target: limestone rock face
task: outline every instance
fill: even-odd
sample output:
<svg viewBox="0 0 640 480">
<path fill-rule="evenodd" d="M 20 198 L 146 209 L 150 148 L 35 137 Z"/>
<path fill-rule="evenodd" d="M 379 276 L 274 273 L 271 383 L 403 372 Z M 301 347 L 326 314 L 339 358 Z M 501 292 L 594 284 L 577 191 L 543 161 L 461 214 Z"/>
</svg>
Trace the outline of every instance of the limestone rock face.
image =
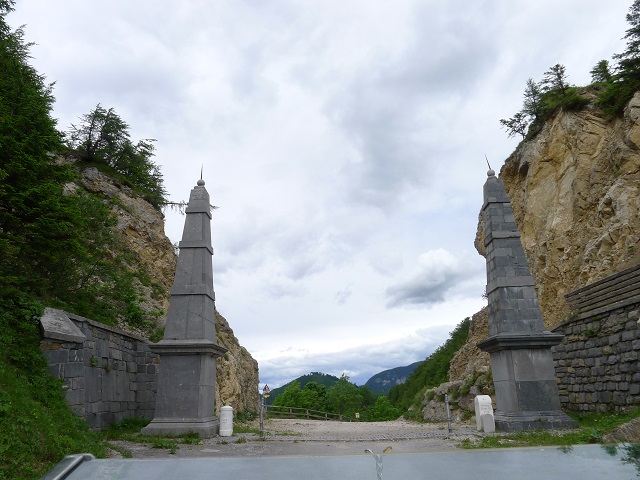
<svg viewBox="0 0 640 480">
<path fill-rule="evenodd" d="M 569 316 L 571 312 L 564 298 L 565 294 L 605 277 L 637 262 L 640 256 L 640 93 L 637 93 L 626 108 L 623 117 L 607 120 L 596 110 L 557 113 L 533 139 L 522 143 L 507 160 L 500 173 L 511 202 L 514 214 L 535 283 L 539 302 L 546 326 L 550 328 Z M 481 223 L 475 245 L 479 253 L 485 255 L 480 239 Z"/>
<path fill-rule="evenodd" d="M 551 328 L 572 314 L 563 295 L 637 263 L 640 259 L 640 93 L 636 93 L 621 118 L 607 119 L 595 108 L 577 112 L 558 112 L 533 139 L 521 143 L 501 168 L 500 175 L 508 194 L 532 275 L 536 284 L 536 291 L 546 327 Z M 488 337 L 486 308 L 472 317 L 468 341 L 452 360 L 449 372 L 449 383 L 426 393 L 424 418 L 441 418 L 441 397 L 453 385 L 453 394 L 460 384 L 473 384 L 472 389 L 484 394 L 491 394 L 486 385 L 482 389 L 475 376 L 485 383 L 490 366 L 489 355 L 479 350 L 476 344 Z M 480 217 L 475 242 L 477 251 L 484 256 L 483 221 Z M 460 410 L 468 409 L 463 398 L 459 403 Z"/>
<path fill-rule="evenodd" d="M 142 269 L 149 277 L 152 282 L 163 287 L 160 295 L 149 286 L 138 285 L 144 294 L 142 305 L 147 311 L 157 311 L 166 313 L 169 300 L 168 292 L 174 277 L 177 259 L 173 246 L 164 231 L 164 215 L 148 202 L 137 195 L 126 186 L 117 186 L 109 176 L 102 173 L 94 166 L 81 170 L 81 184 L 89 192 L 102 195 L 109 199 L 113 213 L 117 219 L 116 229 L 126 248 L 135 258 L 128 267 L 135 269 Z M 163 323 L 164 315 L 160 315 L 158 321 Z"/>
<path fill-rule="evenodd" d="M 486 306 L 480 311 L 472 316 L 467 341 L 463 346 L 454 356 L 451 362 L 449 370 L 449 381 L 467 381 L 475 375 L 485 373 L 489 371 L 490 357 L 488 353 L 480 350 L 476 343 L 486 340 L 488 336 L 488 310 Z"/>
<path fill-rule="evenodd" d="M 159 327 L 165 323 L 169 300 L 169 291 L 174 279 L 177 257 L 173 245 L 164 233 L 164 217 L 162 213 L 126 186 L 117 185 L 111 177 L 102 173 L 94 167 L 87 167 L 80 172 L 80 185 L 70 184 L 65 189 L 69 194 L 80 187 L 109 200 L 113 212 L 117 218 L 116 229 L 123 241 L 125 249 L 134 255 L 135 260 L 131 260 L 130 268 L 143 270 L 149 277 L 151 281 L 161 287 L 160 295 L 150 287 L 139 285 L 144 294 L 143 307 L 148 310 L 162 312 L 158 317 Z M 258 365 L 247 350 L 240 345 L 226 319 L 216 311 L 216 328 L 219 344 L 229 351 L 217 360 L 217 368 L 216 413 L 218 416 L 222 405 L 231 405 L 236 413 L 248 410 L 257 411 L 259 398 L 258 387 Z M 126 325 L 120 325 L 124 330 L 128 330 Z"/>
<path fill-rule="evenodd" d="M 216 328 L 218 340 L 218 344 L 229 350 L 225 355 L 217 359 L 217 387 L 215 403 L 217 416 L 220 412 L 220 407 L 225 405 L 233 407 L 235 413 L 241 413 L 247 410 L 257 412 L 259 407 L 259 390 L 258 363 L 245 348 L 240 345 L 226 319 L 216 311 Z"/>
</svg>

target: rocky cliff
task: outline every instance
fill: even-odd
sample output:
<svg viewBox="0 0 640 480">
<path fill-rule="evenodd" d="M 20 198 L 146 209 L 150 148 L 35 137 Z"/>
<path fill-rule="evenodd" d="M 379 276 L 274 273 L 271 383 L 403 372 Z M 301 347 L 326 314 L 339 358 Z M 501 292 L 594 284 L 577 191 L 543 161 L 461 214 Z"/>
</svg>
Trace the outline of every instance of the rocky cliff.
<svg viewBox="0 0 640 480">
<path fill-rule="evenodd" d="M 568 293 L 640 262 L 640 91 L 632 99 L 621 117 L 608 119 L 596 107 L 577 112 L 558 111 L 532 139 L 522 142 L 507 159 L 499 174 L 510 197 L 515 218 L 534 281 L 546 327 L 551 328 L 571 315 L 571 309 L 563 296 Z M 487 318 L 485 309 L 473 316 L 467 343 L 454 357 L 449 372 L 450 382 L 425 393 L 423 414 L 426 419 L 438 419 L 443 415 L 437 398 L 460 390 L 480 391 L 477 378 L 486 383 L 485 373 L 489 368 L 489 356 L 477 348 L 476 343 L 487 338 Z M 482 223 L 480 218 L 475 244 L 479 253 L 484 256 Z M 467 409 L 468 399 L 463 395 L 458 403 L 462 410 Z"/>
<path fill-rule="evenodd" d="M 128 267 L 144 272 L 150 281 L 138 286 L 142 299 L 142 306 L 146 311 L 158 311 L 157 323 L 159 327 L 165 323 L 169 300 L 168 292 L 173 282 L 177 259 L 174 247 L 164 233 L 164 217 L 162 213 L 125 186 L 119 185 L 109 176 L 102 173 L 94 167 L 81 169 L 79 183 L 67 185 L 67 189 L 83 188 L 87 191 L 108 200 L 117 221 L 115 228 L 130 258 Z M 248 410 L 256 411 L 259 399 L 258 388 L 258 365 L 247 350 L 240 345 L 226 319 L 216 311 L 216 328 L 219 344 L 229 350 L 217 363 L 217 381 L 216 404 L 217 411 L 223 405 L 231 405 L 236 413 Z M 118 326 L 127 331 L 132 331 L 125 323 Z M 133 333 L 146 333 L 138 331 Z"/>
<path fill-rule="evenodd" d="M 533 139 L 522 143 L 506 161 L 499 174 L 511 199 L 514 214 L 536 286 L 539 301 L 546 326 L 551 327 L 571 315 L 570 309 L 564 298 L 565 294 L 637 263 L 640 258 L 640 96 L 640 92 L 632 98 L 621 118 L 607 119 L 596 109 L 574 112 L 558 112 Z M 477 236 L 476 247 L 480 254 L 484 254 L 484 247 Z"/>
</svg>

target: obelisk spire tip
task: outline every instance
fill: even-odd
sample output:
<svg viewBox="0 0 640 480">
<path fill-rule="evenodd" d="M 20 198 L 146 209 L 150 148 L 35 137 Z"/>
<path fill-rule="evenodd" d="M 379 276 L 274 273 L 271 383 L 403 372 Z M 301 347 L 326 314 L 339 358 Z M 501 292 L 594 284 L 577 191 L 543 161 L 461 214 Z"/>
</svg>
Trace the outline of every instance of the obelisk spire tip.
<svg viewBox="0 0 640 480">
<path fill-rule="evenodd" d="M 485 159 L 487 163 L 489 169 L 487 173 L 487 176 L 490 177 L 495 176 L 495 171 L 492 169 L 490 165 L 487 157 L 485 153 Z"/>
</svg>

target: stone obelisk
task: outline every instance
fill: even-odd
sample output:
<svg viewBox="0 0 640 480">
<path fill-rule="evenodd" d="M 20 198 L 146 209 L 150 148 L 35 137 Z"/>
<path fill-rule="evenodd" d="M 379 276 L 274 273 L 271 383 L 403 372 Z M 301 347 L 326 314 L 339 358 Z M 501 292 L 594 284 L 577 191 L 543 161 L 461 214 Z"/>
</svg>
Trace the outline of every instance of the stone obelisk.
<svg viewBox="0 0 640 480">
<path fill-rule="evenodd" d="M 209 195 L 204 186 L 205 182 L 201 179 L 191 191 L 186 213 L 186 217 L 173 286 L 170 291 L 170 302 L 163 340 L 152 346 L 152 350 L 159 354 L 160 359 L 155 412 L 152 422 L 141 431 L 145 434 L 177 435 L 196 431 L 202 438 L 217 435 L 219 428 L 219 420 L 215 414 L 216 359 L 227 351 L 218 345 L 215 324 L 215 297 L 213 287 L 213 278 L 211 232 L 211 213 Z"/>
<path fill-rule="evenodd" d="M 487 180 L 484 186 L 484 244 L 486 248 L 486 261 L 489 328 L 489 338 L 478 344 L 479 348 L 490 353 L 492 373 L 496 398 L 495 424 L 497 429 L 509 432 L 545 428 L 561 428 L 575 426 L 576 422 L 561 411 L 554 366 L 550 348 L 561 342 L 563 335 L 552 333 L 545 329 L 535 290 L 534 284 L 516 225 L 511 205 L 502 181 L 497 178 L 493 170 L 489 170 Z"/>
</svg>

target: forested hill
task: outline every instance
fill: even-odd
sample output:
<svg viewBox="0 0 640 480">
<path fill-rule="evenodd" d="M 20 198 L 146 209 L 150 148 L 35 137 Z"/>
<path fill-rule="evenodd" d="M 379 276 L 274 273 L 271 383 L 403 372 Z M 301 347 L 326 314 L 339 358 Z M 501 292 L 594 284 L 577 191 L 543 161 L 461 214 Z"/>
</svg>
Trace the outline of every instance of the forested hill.
<svg viewBox="0 0 640 480">
<path fill-rule="evenodd" d="M 319 372 L 312 372 L 297 378 L 280 387 L 272 389 L 270 395 L 265 401 L 266 404 L 272 404 L 276 397 L 283 393 L 293 382 L 297 382 L 302 390 L 307 383 L 314 382 L 320 385 L 324 385 L 327 389 L 333 386 L 339 379 L 339 378 L 332 375 Z"/>
</svg>

